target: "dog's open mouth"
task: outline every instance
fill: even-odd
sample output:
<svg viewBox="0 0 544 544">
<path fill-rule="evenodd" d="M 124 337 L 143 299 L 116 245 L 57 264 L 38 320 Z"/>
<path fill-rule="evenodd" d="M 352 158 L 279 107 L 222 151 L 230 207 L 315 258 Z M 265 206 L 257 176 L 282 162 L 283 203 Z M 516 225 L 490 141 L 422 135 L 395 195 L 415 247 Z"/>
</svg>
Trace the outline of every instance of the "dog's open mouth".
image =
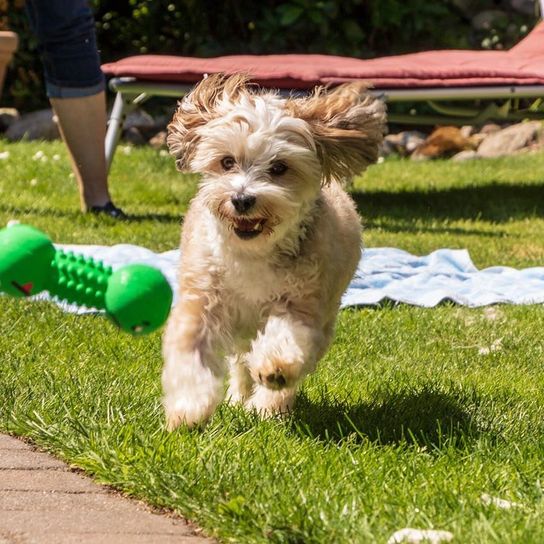
<svg viewBox="0 0 544 544">
<path fill-rule="evenodd" d="M 264 225 L 267 219 L 257 218 L 236 218 L 234 221 L 234 231 L 239 238 L 244 239 L 250 239 L 254 238 L 263 232 Z"/>
</svg>

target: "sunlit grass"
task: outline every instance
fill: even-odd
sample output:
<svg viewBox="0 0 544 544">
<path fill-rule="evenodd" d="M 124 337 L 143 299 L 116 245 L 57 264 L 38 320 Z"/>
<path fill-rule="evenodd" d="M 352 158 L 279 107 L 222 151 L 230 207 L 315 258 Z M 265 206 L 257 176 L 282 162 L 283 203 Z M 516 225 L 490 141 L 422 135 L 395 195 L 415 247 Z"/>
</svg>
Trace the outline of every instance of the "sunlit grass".
<svg viewBox="0 0 544 544">
<path fill-rule="evenodd" d="M 205 430 L 165 432 L 160 404 L 160 333 L 137 339 L 122 334 L 103 318 L 66 315 L 50 304 L 1 299 L 0 429 L 29 437 L 62 458 L 123 491 L 191 518 L 212 534 L 228 542 L 328 543 L 385 542 L 394 531 L 406 526 L 450 530 L 460 543 L 539 543 L 544 533 L 543 473 L 544 468 L 544 307 L 535 306 L 468 309 L 447 304 L 430 310 L 399 305 L 341 311 L 335 342 L 316 373 L 302 387 L 295 412 L 287 421 L 261 421 L 239 409 L 222 406 Z M 544 255 L 544 154 L 489 161 L 418 163 L 387 161 L 356 180 L 354 194 L 366 224 L 364 239 L 367 246 L 394 246 L 422 255 L 440 247 L 467 248 L 477 265 L 542 266 Z M 176 173 L 171 160 L 148 148 L 117 155 L 111 177 L 114 200 L 137 219 L 124 223 L 79 214 L 75 187 L 61 144 L 5 144 L 0 141 L 0 152 L 9 151 L 9 158 L 0 160 L 0 224 L 14 218 L 39 226 L 60 243 L 136 243 L 161 252 L 178 244 L 180 221 L 197 182 Z M 482 493 L 521 503 L 522 507 L 504 510 L 482 504 Z M 48 157 L 47 162 L 31 159 L 39 149 Z"/>
</svg>

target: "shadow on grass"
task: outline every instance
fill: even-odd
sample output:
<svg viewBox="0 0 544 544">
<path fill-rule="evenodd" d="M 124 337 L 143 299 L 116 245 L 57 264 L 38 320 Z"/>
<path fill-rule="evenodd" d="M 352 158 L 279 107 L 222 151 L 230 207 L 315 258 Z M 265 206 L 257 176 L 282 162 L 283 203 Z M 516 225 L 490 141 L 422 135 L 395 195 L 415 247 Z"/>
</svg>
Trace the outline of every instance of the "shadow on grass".
<svg viewBox="0 0 544 544">
<path fill-rule="evenodd" d="M 377 217 L 395 217 L 403 220 L 430 219 L 449 219 L 453 220 L 474 219 L 501 223 L 513 219 L 522 219 L 527 217 L 544 216 L 544 184 L 534 184 L 528 185 L 495 182 L 484 186 L 423 190 L 410 190 L 399 192 L 381 191 L 351 192 L 361 214 L 370 220 Z"/>
<path fill-rule="evenodd" d="M 72 210 L 64 210 L 56 208 L 24 206 L 26 207 L 18 207 L 11 205 L 0 205 L 0 213 L 14 214 L 18 217 L 25 216 L 52 217 L 53 218 L 66 218 L 83 221 L 87 219 L 96 221 L 102 219 L 115 223 L 119 220 L 104 216 L 93 214 L 85 214 L 75 208 Z M 127 223 L 133 222 L 135 223 L 144 222 L 170 223 L 178 225 L 183 222 L 183 218 L 180 214 L 160 213 L 132 214 L 128 213 Z"/>
<path fill-rule="evenodd" d="M 46 207 L 42 208 L 30 206 L 19 207 L 14 205 L 4 204 L 0 204 L 0 213 L 13 214 L 17 217 L 23 216 L 29 216 L 33 215 L 36 216 L 64 218 L 76 219 L 81 216 L 81 212 L 74 208 L 74 210 L 64 210 L 52 207 L 48 208 Z"/>
<path fill-rule="evenodd" d="M 301 395 L 293 415 L 293 432 L 328 442 L 340 443 L 347 441 L 365 442 L 370 441 L 385 445 L 394 445 L 404 443 L 433 448 L 446 446 L 462 447 L 478 437 L 479 431 L 472 417 L 455 398 L 444 393 L 425 389 L 420 391 L 403 394 L 390 394 L 382 397 L 374 403 L 367 402 L 350 405 L 331 402 L 324 398 L 317 402 Z"/>
<path fill-rule="evenodd" d="M 508 236 L 508 232 L 495 229 L 494 231 L 479 229 L 452 227 L 447 226 L 443 227 L 436 226 L 424 227 L 420 225 L 414 226 L 412 222 L 397 219 L 394 223 L 384 223 L 383 219 L 377 222 L 364 218 L 362 226 L 366 229 L 378 229 L 390 233 L 412 233 L 419 234 L 424 233 L 469 236 L 480 236 L 484 238 L 503 238 Z"/>
<path fill-rule="evenodd" d="M 139 214 L 128 214 L 128 222 L 148 222 L 146 221 L 161 223 L 170 223 L 174 224 L 179 225 L 183 223 L 183 218 L 180 213 L 178 215 L 165 213 L 161 214 L 157 213 Z"/>
</svg>

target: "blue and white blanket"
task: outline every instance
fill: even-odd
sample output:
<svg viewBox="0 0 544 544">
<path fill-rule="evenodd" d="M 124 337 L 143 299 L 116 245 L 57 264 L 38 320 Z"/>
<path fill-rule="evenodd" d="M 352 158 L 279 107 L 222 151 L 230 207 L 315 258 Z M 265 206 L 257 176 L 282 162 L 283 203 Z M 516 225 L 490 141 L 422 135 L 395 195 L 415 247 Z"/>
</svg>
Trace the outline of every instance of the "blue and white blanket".
<svg viewBox="0 0 544 544">
<path fill-rule="evenodd" d="M 385 300 L 425 307 L 433 307 L 445 300 L 450 300 L 463 306 L 476 307 L 498 303 L 519 304 L 544 303 L 544 266 L 519 270 L 503 266 L 496 266 L 479 270 L 473 264 L 467 250 L 439 249 L 425 256 L 415 256 L 403 250 L 392 248 L 367 248 L 364 252 L 355 275 L 342 299 L 342 307 L 369 305 L 375 305 Z M 60 245 L 56 247 L 94 257 L 115 268 L 132 263 L 148 264 L 161 270 L 175 291 L 177 284 L 176 278 L 179 258 L 179 249 L 158 254 L 139 246 L 123 244 L 114 246 Z M 80 312 L 84 310 L 64 305 L 65 309 Z"/>
<path fill-rule="evenodd" d="M 370 248 L 365 251 L 355 275 L 342 300 L 343 306 L 376 304 L 386 299 L 407 304 L 426 307 L 433 307 L 445 300 L 451 300 L 458 304 L 470 307 L 478 307 L 497 303 L 520 304 L 544 303 L 544 267 L 536 267 L 519 270 L 503 266 L 496 266 L 478 270 L 472 262 L 467 250 L 439 249 L 425 256 L 415 256 L 402 250 L 393 248 Z"/>
</svg>

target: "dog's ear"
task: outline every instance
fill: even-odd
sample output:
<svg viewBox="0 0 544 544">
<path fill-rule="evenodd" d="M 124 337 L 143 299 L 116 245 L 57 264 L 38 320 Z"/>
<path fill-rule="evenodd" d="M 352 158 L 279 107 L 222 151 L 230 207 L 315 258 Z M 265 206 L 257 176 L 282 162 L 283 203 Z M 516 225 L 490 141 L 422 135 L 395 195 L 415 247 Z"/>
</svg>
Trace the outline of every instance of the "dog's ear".
<svg viewBox="0 0 544 544">
<path fill-rule="evenodd" d="M 380 100 L 375 98 L 367 92 L 368 84 L 356 82 L 342 85 L 329 92 L 322 88 L 317 88 L 310 97 L 288 99 L 287 107 L 293 115 L 304 120 L 310 125 L 316 144 L 318 155 L 322 164 L 325 184 L 333 180 L 341 181 L 361 172 L 370 164 L 376 162 L 385 130 L 386 123 L 385 104 Z"/>
<path fill-rule="evenodd" d="M 178 107 L 172 119 L 167 128 L 167 143 L 170 154 L 175 157 L 178 170 L 188 170 L 193 156 L 200 137 L 198 132 L 199 128 L 220 115 L 218 108 L 222 102 L 236 100 L 243 93 L 248 91 L 248 77 L 243 74 L 228 76 L 219 73 L 208 76 L 204 79 L 187 95 L 178 103 Z"/>
</svg>

